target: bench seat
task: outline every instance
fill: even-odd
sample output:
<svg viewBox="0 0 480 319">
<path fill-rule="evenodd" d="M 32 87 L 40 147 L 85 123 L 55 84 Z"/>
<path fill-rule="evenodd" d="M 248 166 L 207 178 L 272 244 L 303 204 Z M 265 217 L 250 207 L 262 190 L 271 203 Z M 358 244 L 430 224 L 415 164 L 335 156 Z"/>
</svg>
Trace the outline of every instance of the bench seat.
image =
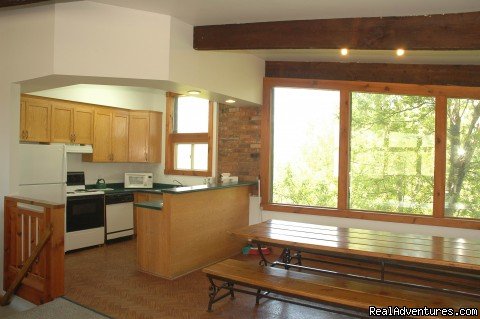
<svg viewBox="0 0 480 319">
<path fill-rule="evenodd" d="M 257 265 L 239 260 L 228 259 L 208 267 L 203 270 L 210 279 L 217 279 L 229 284 L 223 288 L 230 291 L 232 298 L 234 289 L 232 289 L 235 284 L 278 294 L 315 302 L 335 305 L 368 312 L 370 306 L 380 307 L 384 308 L 390 306 L 421 308 L 425 306 L 432 308 L 442 308 L 479 307 L 480 299 L 468 296 L 447 294 L 435 291 L 382 283 L 336 275 L 324 274 L 314 274 Z M 215 300 L 211 298 L 209 309 Z"/>
</svg>

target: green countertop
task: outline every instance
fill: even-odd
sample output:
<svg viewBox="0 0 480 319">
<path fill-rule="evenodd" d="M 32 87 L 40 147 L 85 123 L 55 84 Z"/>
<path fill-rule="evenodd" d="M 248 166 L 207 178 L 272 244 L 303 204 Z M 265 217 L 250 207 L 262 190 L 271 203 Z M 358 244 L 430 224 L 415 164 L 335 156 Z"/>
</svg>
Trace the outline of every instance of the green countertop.
<svg viewBox="0 0 480 319">
<path fill-rule="evenodd" d="M 162 190 L 162 193 L 173 194 L 179 194 L 195 192 L 213 190 L 227 188 L 243 186 L 249 186 L 257 184 L 254 182 L 232 182 L 230 183 L 219 183 L 204 185 L 200 185 L 180 187 L 166 189 Z"/>
<path fill-rule="evenodd" d="M 153 201 L 134 203 L 135 208 L 136 207 L 139 207 L 154 210 L 159 210 L 161 211 L 163 207 L 163 201 L 159 200 L 155 201 Z"/>
<path fill-rule="evenodd" d="M 159 184 L 155 183 L 154 188 L 150 189 L 146 189 L 142 188 L 138 189 L 134 189 L 124 188 L 123 184 L 119 183 L 111 184 L 107 184 L 107 188 L 110 188 L 114 190 L 104 190 L 105 194 L 132 193 L 138 192 L 145 193 L 152 193 L 161 194 L 165 193 L 172 194 L 180 194 L 187 193 L 220 189 L 234 187 L 255 185 L 255 182 L 233 182 L 229 183 L 215 183 L 206 185 L 184 186 L 182 187 L 177 185 L 167 184 Z M 87 185 L 86 188 L 89 189 L 96 189 L 94 185 Z"/>
</svg>

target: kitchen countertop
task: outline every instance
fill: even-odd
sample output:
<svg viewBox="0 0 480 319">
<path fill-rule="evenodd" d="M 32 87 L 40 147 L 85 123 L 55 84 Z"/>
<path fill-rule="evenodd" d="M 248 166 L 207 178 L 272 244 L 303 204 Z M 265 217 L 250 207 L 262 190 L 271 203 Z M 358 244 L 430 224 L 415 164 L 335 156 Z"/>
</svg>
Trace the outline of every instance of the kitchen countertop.
<svg viewBox="0 0 480 319">
<path fill-rule="evenodd" d="M 159 200 L 155 201 L 153 201 L 134 203 L 135 208 L 136 207 L 139 207 L 154 210 L 159 210 L 161 211 L 163 207 L 163 201 Z"/>
<path fill-rule="evenodd" d="M 180 194 L 187 193 L 220 189 L 234 187 L 255 185 L 257 182 L 233 182 L 229 183 L 214 183 L 206 185 L 205 184 L 192 186 L 181 186 L 169 184 L 159 184 L 155 183 L 154 188 L 150 189 L 136 188 L 135 189 L 129 188 L 124 188 L 122 183 L 107 184 L 107 188 L 113 188 L 113 190 L 105 190 L 105 194 L 131 193 L 140 192 L 138 193 L 175 194 Z M 96 189 L 94 185 L 87 185 L 86 188 L 89 189 Z"/>
<path fill-rule="evenodd" d="M 179 194 L 195 192 L 213 190 L 233 187 L 246 186 L 256 185 L 256 182 L 233 182 L 229 183 L 215 183 L 204 185 L 200 185 L 180 187 L 171 188 L 162 190 L 162 193 L 171 194 Z"/>
</svg>

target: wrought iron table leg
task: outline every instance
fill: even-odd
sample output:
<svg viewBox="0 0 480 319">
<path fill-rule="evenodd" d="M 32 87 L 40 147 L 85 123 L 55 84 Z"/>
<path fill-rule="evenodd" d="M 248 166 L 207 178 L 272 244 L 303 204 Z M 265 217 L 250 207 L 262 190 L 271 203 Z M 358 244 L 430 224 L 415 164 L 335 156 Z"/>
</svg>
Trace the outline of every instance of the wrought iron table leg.
<svg viewBox="0 0 480 319">
<path fill-rule="evenodd" d="M 235 299 L 234 290 L 233 291 L 234 284 L 232 283 L 228 283 L 227 286 L 230 291 L 230 297 L 232 300 Z"/>
<path fill-rule="evenodd" d="M 220 290 L 218 286 L 216 286 L 212 279 L 213 278 L 208 277 L 208 281 L 209 280 L 211 285 L 209 289 L 209 297 L 208 310 L 206 311 L 211 312 L 212 312 L 212 308 L 214 301 L 215 303 L 215 298 L 219 291 Z"/>
<path fill-rule="evenodd" d="M 258 305 L 261 297 L 261 289 L 257 289 L 256 301 L 256 305 Z"/>
<path fill-rule="evenodd" d="M 259 254 L 261 258 L 260 262 L 259 260 L 259 265 L 269 266 L 268 265 L 269 263 L 265 256 L 264 256 L 261 245 L 260 243 L 257 243 L 257 247 Z"/>
</svg>

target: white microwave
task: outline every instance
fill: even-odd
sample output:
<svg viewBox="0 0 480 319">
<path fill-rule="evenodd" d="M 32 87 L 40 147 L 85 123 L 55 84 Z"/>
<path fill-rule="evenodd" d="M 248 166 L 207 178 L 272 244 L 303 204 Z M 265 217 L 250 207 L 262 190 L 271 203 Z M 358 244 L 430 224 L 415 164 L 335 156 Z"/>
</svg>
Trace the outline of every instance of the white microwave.
<svg viewBox="0 0 480 319">
<path fill-rule="evenodd" d="M 127 188 L 153 188 L 153 174 L 151 173 L 125 173 L 125 178 L 124 187 Z"/>
</svg>

